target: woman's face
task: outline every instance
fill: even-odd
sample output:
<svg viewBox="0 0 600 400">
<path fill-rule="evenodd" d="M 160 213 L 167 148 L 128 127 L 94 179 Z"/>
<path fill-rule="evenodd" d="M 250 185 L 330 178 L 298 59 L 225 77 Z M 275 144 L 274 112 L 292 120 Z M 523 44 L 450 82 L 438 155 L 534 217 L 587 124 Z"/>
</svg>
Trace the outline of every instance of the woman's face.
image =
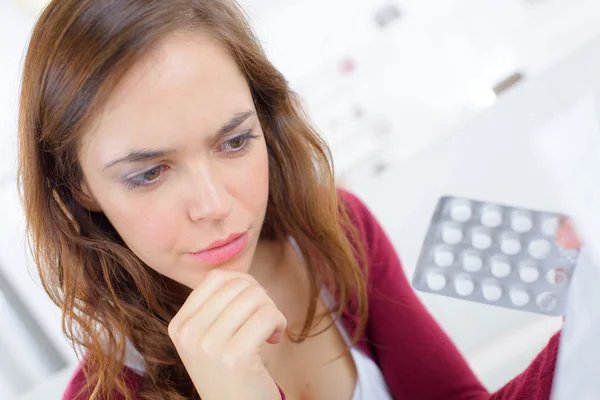
<svg viewBox="0 0 600 400">
<path fill-rule="evenodd" d="M 79 155 L 84 175 L 84 202 L 90 209 L 103 211 L 132 251 L 151 268 L 191 288 L 196 287 L 209 270 L 216 268 L 247 272 L 254 254 L 266 209 L 268 194 L 268 156 L 263 134 L 246 80 L 234 61 L 218 42 L 206 36 L 180 33 L 170 36 L 130 70 L 110 97 L 106 107 L 90 131 L 84 135 Z"/>
</svg>

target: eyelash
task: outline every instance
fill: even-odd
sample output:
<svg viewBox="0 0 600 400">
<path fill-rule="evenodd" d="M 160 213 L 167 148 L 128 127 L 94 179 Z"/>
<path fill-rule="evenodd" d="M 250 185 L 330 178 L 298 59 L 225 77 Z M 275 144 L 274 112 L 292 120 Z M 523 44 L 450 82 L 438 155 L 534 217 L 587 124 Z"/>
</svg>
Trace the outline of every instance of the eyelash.
<svg viewBox="0 0 600 400">
<path fill-rule="evenodd" d="M 241 139 L 243 142 L 242 147 L 236 150 L 224 151 L 224 153 L 229 153 L 229 154 L 245 152 L 250 150 L 252 144 L 250 141 L 251 139 L 255 139 L 259 136 L 252 134 L 251 130 L 249 130 L 229 139 L 221 145 L 220 144 L 219 148 L 226 144 L 230 143 L 235 140 Z"/>
<path fill-rule="evenodd" d="M 149 187 L 157 183 L 162 178 L 162 173 L 168 169 L 169 167 L 165 165 L 159 165 L 142 172 L 128 179 L 124 180 L 124 183 L 127 189 L 133 189 L 144 186 Z M 219 153 L 234 154 L 238 156 L 243 154 L 251 149 L 252 144 L 249 140 L 258 138 L 258 136 L 251 133 L 251 131 L 247 131 L 229 139 L 218 147 L 220 148 L 226 144 L 230 144 L 235 140 L 243 140 L 242 146 L 238 149 L 225 151 L 218 151 Z M 147 183 L 140 182 L 139 179 L 143 179 L 144 175 L 159 168 L 161 174 L 159 177 Z"/>
</svg>

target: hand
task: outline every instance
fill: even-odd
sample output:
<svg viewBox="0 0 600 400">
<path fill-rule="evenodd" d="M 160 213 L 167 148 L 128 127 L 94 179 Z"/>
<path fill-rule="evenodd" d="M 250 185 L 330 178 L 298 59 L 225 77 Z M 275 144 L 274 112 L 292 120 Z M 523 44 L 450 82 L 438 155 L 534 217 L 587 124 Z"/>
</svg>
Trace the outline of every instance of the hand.
<svg viewBox="0 0 600 400">
<path fill-rule="evenodd" d="M 563 247 L 569 249 L 575 249 L 581 247 L 582 243 L 570 219 L 565 219 L 561 224 L 557 230 L 556 235 L 556 239 L 559 244 Z"/>
<path fill-rule="evenodd" d="M 190 295 L 168 327 L 169 334 L 202 400 L 232 399 L 267 400 L 281 399 L 279 389 L 265 367 L 261 358 L 260 349 L 264 343 L 278 344 L 288 323 L 285 318 L 265 291 L 250 275 L 231 271 L 213 270 Z"/>
</svg>

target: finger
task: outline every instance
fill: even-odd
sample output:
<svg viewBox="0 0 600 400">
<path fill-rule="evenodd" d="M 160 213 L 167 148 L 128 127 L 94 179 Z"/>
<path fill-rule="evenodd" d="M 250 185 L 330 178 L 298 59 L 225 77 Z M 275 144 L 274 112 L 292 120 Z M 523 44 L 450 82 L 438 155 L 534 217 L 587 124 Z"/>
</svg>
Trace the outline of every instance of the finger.
<svg viewBox="0 0 600 400">
<path fill-rule="evenodd" d="M 285 329 L 283 330 L 276 330 L 266 341 L 267 343 L 272 344 L 276 344 L 280 343 L 282 338 L 285 331 Z"/>
<path fill-rule="evenodd" d="M 196 344 L 199 338 L 203 337 L 210 329 L 211 326 L 219 319 L 221 315 L 230 305 L 231 301 L 248 288 L 254 286 L 244 279 L 236 278 L 227 282 L 223 285 L 186 320 L 180 324 L 177 339 L 181 345 L 188 344 Z"/>
<path fill-rule="evenodd" d="M 226 282 L 227 278 L 225 274 L 216 273 L 212 271 L 207 274 L 207 275 L 200 284 L 200 285 L 193 290 L 177 313 L 169 324 L 168 329 L 170 337 L 173 338 L 178 334 L 184 321 L 188 320 L 193 313 L 216 291 Z"/>
<path fill-rule="evenodd" d="M 244 279 L 251 283 L 255 283 L 254 279 L 247 274 L 229 271 L 213 270 L 208 273 L 206 277 L 197 288 L 194 289 L 176 315 L 170 322 L 168 327 L 169 335 L 173 338 L 180 329 L 182 324 L 192 316 L 200 307 L 204 303 L 218 290 L 227 282 L 235 278 Z"/>
<path fill-rule="evenodd" d="M 272 333 L 267 339 L 266 342 L 272 344 L 276 344 L 280 342 L 283 335 L 286 331 L 287 325 L 287 320 L 283 314 L 279 312 L 280 318 L 281 316 L 280 320 L 281 321 L 276 324 L 275 329 Z"/>
<path fill-rule="evenodd" d="M 242 352 L 247 349 L 251 349 L 262 346 L 269 339 L 275 334 L 280 336 L 285 330 L 287 326 L 287 321 L 281 312 L 271 305 L 267 305 L 259 308 L 236 333 L 231 340 L 229 344 L 230 348 L 233 352 Z"/>
<path fill-rule="evenodd" d="M 578 236 L 571 220 L 564 220 L 557 230 L 556 235 L 556 239 L 559 244 L 563 247 L 568 249 L 572 249 L 579 248 L 582 244 L 582 243 Z"/>
<path fill-rule="evenodd" d="M 272 301 L 263 290 L 252 286 L 248 286 L 232 300 L 218 317 L 212 326 L 207 329 L 206 336 L 211 337 L 210 341 L 216 345 L 220 346 L 228 342 L 236 333 L 252 316 L 255 312 L 264 306 L 268 306 L 275 307 Z"/>
</svg>

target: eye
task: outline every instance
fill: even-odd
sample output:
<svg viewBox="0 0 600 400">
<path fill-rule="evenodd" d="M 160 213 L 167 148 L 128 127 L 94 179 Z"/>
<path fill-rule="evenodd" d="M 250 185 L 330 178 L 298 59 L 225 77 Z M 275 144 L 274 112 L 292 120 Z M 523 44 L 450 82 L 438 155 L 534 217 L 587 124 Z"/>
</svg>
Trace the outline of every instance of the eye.
<svg viewBox="0 0 600 400">
<path fill-rule="evenodd" d="M 250 131 L 246 131 L 248 132 L 243 133 L 228 140 L 222 144 L 217 148 L 217 152 L 230 153 L 237 153 L 249 148 L 250 142 L 249 144 L 250 139 L 254 139 L 259 136 L 253 135 Z"/>
<path fill-rule="evenodd" d="M 160 175 L 160 173 L 161 171 L 159 167 L 156 167 L 142 174 L 143 177 L 145 181 L 153 181 L 157 179 Z"/>
<path fill-rule="evenodd" d="M 229 141 L 228 142 L 231 149 L 236 150 L 243 147 L 244 144 L 247 139 L 241 136 L 234 138 Z"/>
<path fill-rule="evenodd" d="M 132 189 L 141 186 L 149 186 L 156 182 L 160 179 L 164 172 L 168 167 L 164 165 L 160 165 L 140 173 L 130 178 L 125 180 L 125 184 L 127 188 Z"/>
</svg>

